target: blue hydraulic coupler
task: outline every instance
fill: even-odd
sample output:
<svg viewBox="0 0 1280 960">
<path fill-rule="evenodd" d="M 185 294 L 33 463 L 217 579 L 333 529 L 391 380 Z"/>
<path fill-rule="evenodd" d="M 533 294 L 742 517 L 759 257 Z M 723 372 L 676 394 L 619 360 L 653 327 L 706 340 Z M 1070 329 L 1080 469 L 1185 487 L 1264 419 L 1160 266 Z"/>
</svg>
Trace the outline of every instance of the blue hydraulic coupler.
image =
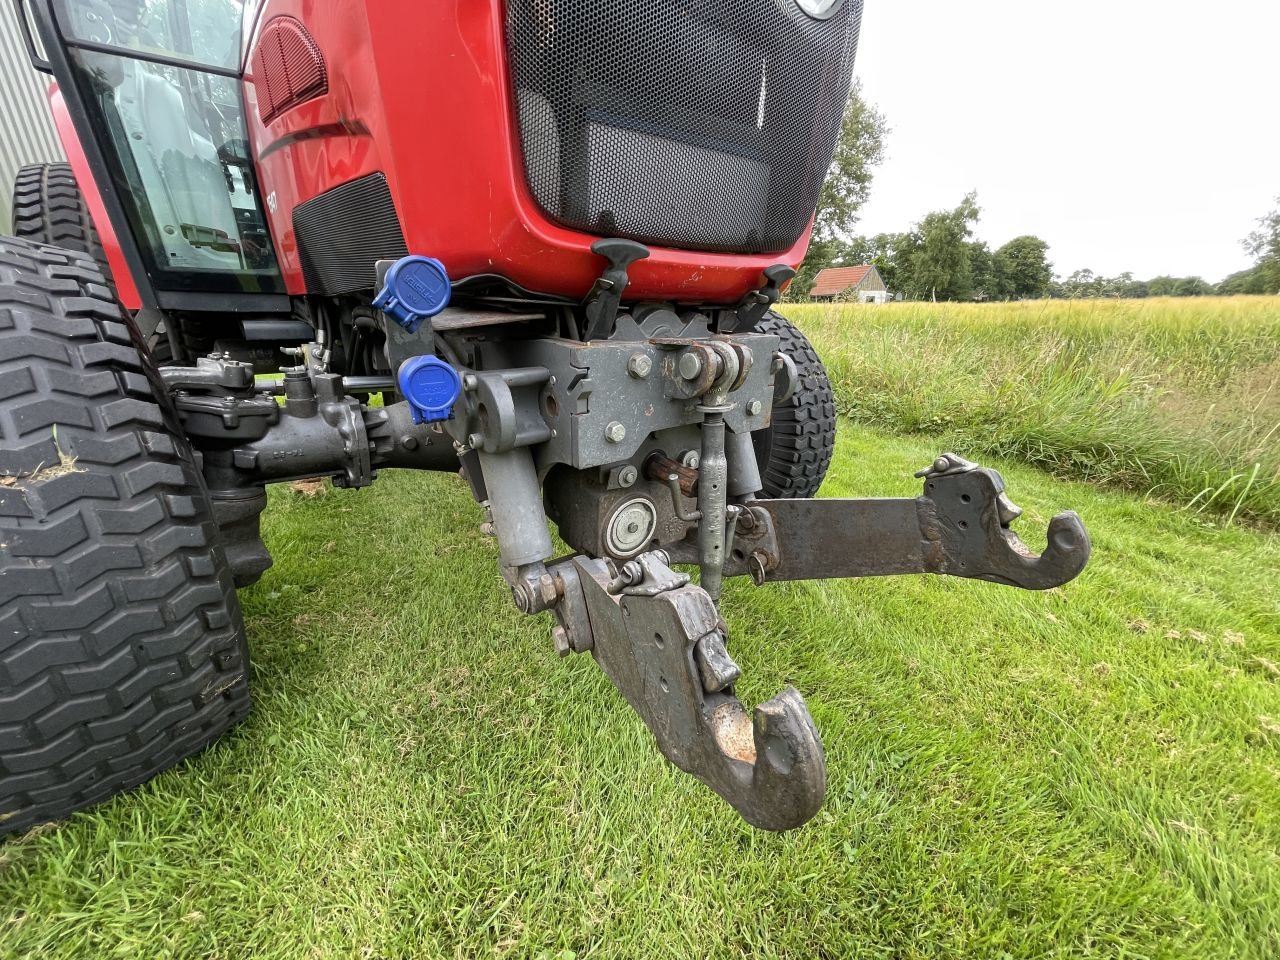
<svg viewBox="0 0 1280 960">
<path fill-rule="evenodd" d="M 413 422 L 418 424 L 447 420 L 452 416 L 453 406 L 462 390 L 461 380 L 457 372 L 447 362 L 433 355 L 424 355 L 407 359 L 400 366 L 397 377 L 400 391 L 408 401 Z"/>
<path fill-rule="evenodd" d="M 421 255 L 410 255 L 400 259 L 390 267 L 386 274 L 383 288 L 373 301 L 373 305 L 411 333 L 416 333 L 425 320 L 441 312 L 450 303 L 451 285 L 445 267 L 439 260 Z"/>
</svg>

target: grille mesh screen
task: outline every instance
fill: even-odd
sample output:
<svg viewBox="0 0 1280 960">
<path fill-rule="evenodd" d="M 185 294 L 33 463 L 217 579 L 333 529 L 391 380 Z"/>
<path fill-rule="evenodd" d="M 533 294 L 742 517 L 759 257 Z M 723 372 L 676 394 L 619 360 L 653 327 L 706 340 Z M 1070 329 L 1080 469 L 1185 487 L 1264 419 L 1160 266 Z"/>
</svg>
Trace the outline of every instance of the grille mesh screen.
<svg viewBox="0 0 1280 960">
<path fill-rule="evenodd" d="M 527 181 L 537 202 L 553 220 L 587 232 L 688 249 L 745 253 L 775 253 L 791 247 L 809 224 L 833 152 L 850 83 L 863 0 L 846 0 L 829 20 L 812 20 L 792 0 L 508 0 L 506 28 Z"/>
</svg>

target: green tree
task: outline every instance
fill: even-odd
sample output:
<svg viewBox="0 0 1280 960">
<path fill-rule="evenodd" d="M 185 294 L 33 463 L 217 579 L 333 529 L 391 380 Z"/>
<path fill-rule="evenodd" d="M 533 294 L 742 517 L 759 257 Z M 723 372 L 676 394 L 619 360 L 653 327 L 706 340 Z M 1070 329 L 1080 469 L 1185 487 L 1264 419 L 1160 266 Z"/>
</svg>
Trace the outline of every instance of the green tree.
<svg viewBox="0 0 1280 960">
<path fill-rule="evenodd" d="M 1260 266 L 1256 266 L 1247 270 L 1237 272 L 1227 277 L 1218 285 L 1217 292 L 1223 295 L 1254 295 L 1278 292 L 1268 289 L 1268 279 L 1266 271 Z"/>
<path fill-rule="evenodd" d="M 1214 288 L 1200 277 L 1185 277 L 1178 280 L 1174 288 L 1174 296 L 1185 297 L 1210 295 L 1214 293 Z"/>
<path fill-rule="evenodd" d="M 972 241 L 968 244 L 971 279 L 972 298 L 983 301 L 1004 299 L 1004 284 L 1002 275 L 994 255 L 987 244 L 982 241 Z"/>
<path fill-rule="evenodd" d="M 1257 258 L 1257 269 L 1260 275 L 1260 283 L 1265 293 L 1280 293 L 1280 207 L 1259 219 L 1258 228 L 1245 239 L 1244 244 L 1247 250 Z M 1279 196 L 1276 203 L 1280 203 Z"/>
<path fill-rule="evenodd" d="M 839 138 L 829 171 L 820 194 L 808 253 L 789 289 L 791 299 L 805 299 L 817 274 L 828 266 L 850 263 L 863 263 L 864 259 L 850 259 L 849 239 L 861 208 L 868 198 L 875 168 L 884 159 L 884 145 L 889 129 L 883 115 L 863 99 L 859 82 L 854 82 L 845 108 Z"/>
<path fill-rule="evenodd" d="M 1048 243 L 1030 234 L 1011 239 L 994 253 L 994 269 L 998 275 L 1001 296 L 1023 299 L 1041 298 L 1047 295 L 1053 279 L 1053 269 L 1047 258 Z"/>
<path fill-rule="evenodd" d="M 885 117 L 863 99 L 859 81 L 854 81 L 844 113 L 839 137 L 828 174 L 819 196 L 814 231 L 815 239 L 848 238 L 861 208 L 868 199 L 874 170 L 883 160 L 885 139 L 889 131 Z"/>
<path fill-rule="evenodd" d="M 972 253 L 969 242 L 972 235 L 972 226 L 981 216 L 975 192 L 965 196 L 958 207 L 950 211 L 936 211 L 925 216 L 917 225 L 912 235 L 913 247 L 905 256 L 905 293 L 913 299 L 960 300 L 971 298 L 973 292 Z"/>
</svg>

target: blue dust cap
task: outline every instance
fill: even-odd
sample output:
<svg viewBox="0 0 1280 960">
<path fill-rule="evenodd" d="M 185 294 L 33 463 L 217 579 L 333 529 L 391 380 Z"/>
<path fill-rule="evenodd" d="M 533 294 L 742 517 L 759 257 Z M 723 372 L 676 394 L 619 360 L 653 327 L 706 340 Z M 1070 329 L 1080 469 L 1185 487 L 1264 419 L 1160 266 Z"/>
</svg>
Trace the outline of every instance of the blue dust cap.
<svg viewBox="0 0 1280 960">
<path fill-rule="evenodd" d="M 413 422 L 418 424 L 447 420 L 452 416 L 453 406 L 461 392 L 462 386 L 459 375 L 448 363 L 432 355 L 411 357 L 399 367 L 398 380 L 400 391 L 407 399 L 410 405 Z"/>
<path fill-rule="evenodd" d="M 451 285 L 445 267 L 439 260 L 421 255 L 412 255 L 401 258 L 387 270 L 383 288 L 373 302 L 373 306 L 381 310 L 409 332 L 416 333 L 424 320 L 441 312 L 450 303 Z"/>
</svg>

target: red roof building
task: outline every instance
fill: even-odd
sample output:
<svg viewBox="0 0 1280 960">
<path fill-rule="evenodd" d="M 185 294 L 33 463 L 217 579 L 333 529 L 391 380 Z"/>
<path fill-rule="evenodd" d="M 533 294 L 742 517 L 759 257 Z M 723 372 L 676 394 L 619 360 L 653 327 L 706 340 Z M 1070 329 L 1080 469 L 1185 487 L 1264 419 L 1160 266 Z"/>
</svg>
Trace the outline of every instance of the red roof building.
<svg viewBox="0 0 1280 960">
<path fill-rule="evenodd" d="M 809 298 L 815 300 L 832 300 L 839 299 L 852 302 L 883 303 L 888 299 L 888 291 L 875 265 L 854 266 L 826 268 L 819 273 L 809 291 Z"/>
</svg>

